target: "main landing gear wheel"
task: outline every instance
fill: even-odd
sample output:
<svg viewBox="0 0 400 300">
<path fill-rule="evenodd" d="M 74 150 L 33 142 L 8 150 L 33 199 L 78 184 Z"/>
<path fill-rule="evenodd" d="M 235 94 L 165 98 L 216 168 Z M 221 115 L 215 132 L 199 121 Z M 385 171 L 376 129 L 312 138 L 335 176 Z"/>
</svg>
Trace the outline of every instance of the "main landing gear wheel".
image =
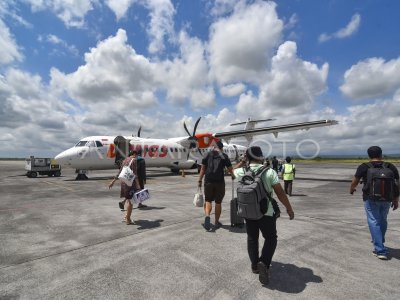
<svg viewBox="0 0 400 300">
<path fill-rule="evenodd" d="M 89 178 L 85 175 L 87 174 L 79 174 L 76 176 L 76 180 L 86 180 Z"/>
</svg>

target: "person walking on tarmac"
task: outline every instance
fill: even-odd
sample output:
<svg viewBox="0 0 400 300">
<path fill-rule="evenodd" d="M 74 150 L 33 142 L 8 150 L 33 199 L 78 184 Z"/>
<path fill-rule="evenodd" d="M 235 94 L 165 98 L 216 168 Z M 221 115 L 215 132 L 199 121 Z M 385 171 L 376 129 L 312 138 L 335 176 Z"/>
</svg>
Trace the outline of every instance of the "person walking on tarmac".
<svg viewBox="0 0 400 300">
<path fill-rule="evenodd" d="M 289 195 L 290 196 L 292 196 L 292 191 L 293 181 L 295 177 L 295 166 L 292 162 L 291 164 L 291 158 L 292 157 L 288 156 L 286 158 L 286 163 L 283 165 L 282 170 L 282 177 L 284 181 L 284 187 L 285 193 Z"/>
<path fill-rule="evenodd" d="M 276 171 L 278 174 L 278 168 L 279 162 L 276 157 L 277 156 L 273 156 L 272 163 L 272 169 Z"/>
<path fill-rule="evenodd" d="M 350 195 L 354 193 L 361 179 L 363 180 L 362 199 L 363 197 L 365 211 L 374 249 L 373 254 L 381 260 L 387 260 L 388 253 L 385 244 L 385 236 L 388 226 L 387 217 L 391 206 L 395 211 L 399 204 L 399 173 L 397 168 L 391 163 L 382 161 L 382 149 L 378 146 L 370 146 L 367 151 L 370 161 L 359 165 L 353 177 L 350 189 Z"/>
<path fill-rule="evenodd" d="M 136 176 L 131 187 L 125 183 L 121 181 L 121 185 L 120 198 L 124 198 L 123 203 L 125 203 L 127 207 L 126 210 L 126 214 L 124 220 L 128 226 L 135 223 L 131 219 L 132 207 L 133 209 L 132 201 L 133 195 L 135 191 L 139 190 L 139 182 L 137 176 L 137 161 L 136 159 L 137 155 L 137 151 L 130 151 L 129 155 L 122 163 L 120 169 L 118 173 L 113 180 L 109 185 L 109 189 L 111 189 L 116 181 L 124 166 L 130 166 L 131 169 Z"/>
<path fill-rule="evenodd" d="M 226 167 L 233 179 L 235 178 L 232 166 L 228 156 L 223 151 L 223 144 L 221 141 L 217 141 L 212 152 L 211 150 L 202 160 L 199 177 L 198 186 L 201 187 L 203 177 L 205 177 L 204 187 L 205 201 L 204 207 L 205 215 L 204 228 L 208 231 L 211 229 L 210 216 L 212 209 L 212 202 L 215 201 L 215 228 L 221 227 L 222 225 L 219 221 L 222 209 L 222 205 L 221 204 L 225 194 L 225 188 L 224 171 Z"/>
<path fill-rule="evenodd" d="M 259 281 L 263 284 L 269 284 L 269 269 L 277 244 L 277 238 L 276 221 L 279 210 L 279 206 L 269 205 L 267 211 L 261 219 L 255 220 L 245 219 L 246 223 L 247 239 L 247 247 L 253 273 L 259 274 Z M 291 221 L 294 217 L 294 213 L 290 203 L 279 181 L 278 175 L 274 170 L 270 168 L 262 174 L 261 180 L 266 191 L 271 194 L 274 192 L 279 200 L 285 207 Z M 246 150 L 246 158 L 236 165 L 234 172 L 236 177 L 241 178 L 246 172 L 245 166 L 249 163 L 248 167 L 251 171 L 256 172 L 263 167 L 263 154 L 261 148 L 257 146 L 252 146 Z M 259 257 L 259 231 L 265 239 L 261 254 Z"/>
<path fill-rule="evenodd" d="M 146 182 L 146 166 L 145 159 L 141 156 L 142 152 L 143 151 L 139 150 L 137 152 L 137 172 L 140 188 L 141 190 L 144 189 L 144 185 Z M 148 206 L 141 203 L 139 203 L 138 206 L 138 208 L 145 208 Z"/>
<path fill-rule="evenodd" d="M 136 153 L 137 170 L 137 174 L 138 180 L 140 187 L 141 190 L 144 189 L 144 185 L 146 181 L 146 166 L 144 158 L 141 155 L 141 149 L 130 152 L 132 153 Z M 125 200 L 119 202 L 119 207 L 123 212 L 124 208 L 126 199 L 123 199 Z M 139 203 L 138 206 L 139 210 L 141 208 L 145 208 L 148 206 L 141 203 Z"/>
</svg>

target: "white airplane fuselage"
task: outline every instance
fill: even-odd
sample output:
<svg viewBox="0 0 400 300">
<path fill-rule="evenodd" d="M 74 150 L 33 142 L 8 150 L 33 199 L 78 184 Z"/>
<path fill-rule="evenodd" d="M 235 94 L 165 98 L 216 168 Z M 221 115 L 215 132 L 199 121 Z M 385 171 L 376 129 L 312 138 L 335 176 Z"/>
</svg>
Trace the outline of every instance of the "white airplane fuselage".
<svg viewBox="0 0 400 300">
<path fill-rule="evenodd" d="M 134 137 L 125 137 L 129 142 L 130 149 L 142 151 L 142 156 L 146 161 L 146 167 L 164 167 L 177 170 L 182 169 L 190 169 L 201 163 L 203 156 L 213 148 L 208 148 L 200 149 L 194 148 L 190 149 L 177 142 L 186 139 L 184 138 L 157 139 Z M 116 169 L 115 157 L 117 149 L 114 144 L 115 136 L 91 136 L 81 139 L 75 146 L 64 151 L 56 156 L 55 158 L 61 165 L 79 170 L 97 170 Z M 228 144 L 224 144 L 224 151 L 232 161 L 237 159 L 238 155 L 244 154 L 246 147 L 240 145 Z"/>
</svg>

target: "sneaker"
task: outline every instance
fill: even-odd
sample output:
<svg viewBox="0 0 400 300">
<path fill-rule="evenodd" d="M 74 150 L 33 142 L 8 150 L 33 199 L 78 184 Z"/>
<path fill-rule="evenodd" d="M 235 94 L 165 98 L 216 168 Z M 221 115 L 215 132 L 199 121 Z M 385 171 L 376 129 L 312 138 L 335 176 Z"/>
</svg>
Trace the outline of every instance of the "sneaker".
<svg viewBox="0 0 400 300">
<path fill-rule="evenodd" d="M 388 258 L 386 254 L 379 254 L 375 251 L 373 251 L 373 255 L 382 260 L 387 260 Z"/>
<path fill-rule="evenodd" d="M 204 227 L 208 232 L 211 228 L 211 225 L 210 218 L 211 217 L 207 216 L 206 215 L 204 223 Z"/>
<path fill-rule="evenodd" d="M 224 225 L 222 223 L 218 222 L 216 222 L 214 227 L 216 228 L 214 229 L 218 229 L 222 227 Z"/>
<path fill-rule="evenodd" d="M 261 261 L 260 260 L 257 265 L 259 272 L 259 280 L 263 285 L 267 285 L 269 282 L 269 271 L 266 265 Z"/>
<path fill-rule="evenodd" d="M 251 267 L 252 273 L 257 274 L 259 274 L 260 273 L 257 265 L 258 264 L 254 265 L 252 263 Z"/>
</svg>

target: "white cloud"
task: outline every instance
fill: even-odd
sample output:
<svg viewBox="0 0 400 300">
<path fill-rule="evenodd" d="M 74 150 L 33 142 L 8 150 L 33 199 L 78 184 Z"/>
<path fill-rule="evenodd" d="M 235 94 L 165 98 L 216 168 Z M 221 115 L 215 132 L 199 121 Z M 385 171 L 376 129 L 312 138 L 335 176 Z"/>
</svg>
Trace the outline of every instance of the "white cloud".
<svg viewBox="0 0 400 300">
<path fill-rule="evenodd" d="M 210 32 L 209 53 L 210 57 L 211 71 L 217 81 L 221 85 L 239 81 L 259 82 L 263 80 L 263 74 L 270 61 L 270 55 L 280 40 L 283 27 L 283 22 L 279 20 L 275 10 L 276 4 L 272 2 L 255 1 L 252 5 L 247 5 L 241 0 L 235 7 L 234 12 L 230 16 L 220 19 L 211 25 Z"/>
<path fill-rule="evenodd" d="M 211 0 L 210 2 L 211 8 L 210 12 L 212 16 L 217 17 L 231 13 L 233 10 L 238 1 L 236 0 Z"/>
<path fill-rule="evenodd" d="M 246 85 L 242 83 L 238 83 L 236 84 L 231 84 L 223 86 L 220 88 L 220 92 L 222 96 L 227 97 L 231 97 L 236 96 L 242 93 L 246 90 Z"/>
<path fill-rule="evenodd" d="M 118 20 L 124 17 L 130 6 L 134 4 L 138 0 L 105 0 L 106 5 L 114 12 Z"/>
<path fill-rule="evenodd" d="M 340 39 L 345 38 L 351 36 L 357 32 L 361 22 L 361 18 L 360 14 L 354 14 L 352 17 L 351 21 L 346 25 L 346 27 L 340 29 L 336 32 L 332 34 L 322 33 L 319 37 L 319 42 L 325 42 L 333 38 Z"/>
<path fill-rule="evenodd" d="M 365 153 L 367 148 L 373 144 L 382 146 L 385 153 L 398 153 L 398 143 L 393 143 L 393 138 L 399 136 L 400 132 L 400 120 L 398 116 L 400 115 L 400 98 L 393 97 L 384 101 L 375 101 L 373 104 L 352 106 L 348 108 L 349 114 L 344 116 L 336 116 L 340 124 L 331 128 L 328 132 L 325 132 L 325 140 L 330 140 L 333 145 L 337 143 L 336 147 L 340 151 L 359 151 Z M 340 140 L 340 143 L 336 142 Z"/>
<path fill-rule="evenodd" d="M 248 115 L 254 117 L 270 117 L 275 115 L 279 111 L 279 116 L 293 116 L 300 117 L 309 113 L 316 97 L 326 90 L 326 83 L 329 67 L 327 63 L 323 64 L 320 68 L 315 64 L 302 60 L 297 57 L 297 48 L 296 43 L 288 41 L 282 44 L 279 48 L 276 55 L 272 59 L 272 63 L 271 70 L 268 75 L 268 79 L 260 88 L 261 90 L 258 99 L 251 93 L 241 96 L 237 105 L 237 110 L 239 114 Z"/>
<path fill-rule="evenodd" d="M 390 93 L 392 93 L 400 87 L 400 58 L 391 60 L 386 62 L 383 58 L 369 58 L 369 59 L 359 62 L 344 73 L 344 83 L 339 87 L 343 94 L 354 99 L 366 99 L 384 96 Z"/>
<path fill-rule="evenodd" d="M 153 54 L 161 52 L 165 49 L 164 42 L 165 37 L 169 37 L 172 41 L 174 38 L 174 16 L 176 12 L 174 7 L 170 0 L 144 0 L 145 5 L 150 11 L 150 22 L 148 30 L 148 33 L 150 37 L 150 43 L 148 47 L 149 52 Z"/>
<path fill-rule="evenodd" d="M 356 15 L 353 15 L 351 20 L 349 23 L 346 27 L 341 29 L 334 34 L 335 37 L 338 38 L 343 38 L 348 37 L 356 33 L 360 25 L 361 20 L 361 16 L 358 14 L 354 14 Z"/>
<path fill-rule="evenodd" d="M 97 0 L 70 0 L 66 1 L 60 0 L 26 0 L 31 6 L 33 11 L 38 11 L 47 9 L 51 11 L 56 14 L 58 18 L 62 20 L 67 27 L 82 27 L 84 24 L 84 20 L 85 16 L 89 11 L 93 9 L 93 4 L 97 3 Z"/>
<path fill-rule="evenodd" d="M 80 66 L 74 73 L 68 74 L 64 74 L 54 68 L 52 71 L 52 84 L 59 88 L 65 86 L 66 91 L 70 97 L 78 101 L 82 104 L 92 106 L 101 103 L 107 103 L 120 109 L 126 109 L 130 107 L 149 107 L 156 103 L 154 92 L 157 86 L 157 80 L 155 74 L 154 65 L 150 63 L 148 59 L 140 55 L 136 54 L 135 50 L 127 44 L 127 39 L 126 32 L 120 28 L 115 36 L 112 36 L 98 44 L 96 48 L 92 48 L 90 52 L 85 54 L 85 65 Z"/>
<path fill-rule="evenodd" d="M 31 28 L 34 26 L 18 14 L 18 12 L 14 9 L 13 5 L 14 5 L 13 1 L 1 1 L 0 4 L 0 18 L 5 18 L 3 17 L 8 16 L 17 23 L 27 28 Z"/>
<path fill-rule="evenodd" d="M 55 35 L 51 34 L 50 34 L 45 37 L 41 36 L 41 34 L 38 38 L 38 41 L 42 42 L 45 41 L 54 45 L 56 45 L 60 46 L 64 49 L 69 53 L 75 56 L 79 56 L 79 52 L 75 45 L 70 45 L 64 40 Z"/>
<path fill-rule="evenodd" d="M 165 49 L 165 37 L 171 42 L 173 42 L 175 38 L 174 23 L 174 17 L 176 12 L 172 2 L 169 0 L 106 0 L 106 4 L 115 14 L 118 20 L 125 16 L 130 7 L 135 4 L 141 5 L 148 9 L 149 11 L 150 22 L 146 28 L 150 41 L 148 48 L 149 53 L 153 54 L 162 53 Z"/>
<path fill-rule="evenodd" d="M 26 72 L 16 69 L 11 68 L 6 72 L 4 77 L 0 81 L 0 97 L 2 100 L 2 105 L 0 109 L 0 136 L 6 136 L 8 140 L 13 142 L 13 143 L 2 146 L 0 150 L 12 153 L 22 148 L 25 152 L 40 149 L 57 149 L 72 137 L 68 135 L 74 132 L 73 125 L 70 121 L 71 117 L 64 111 L 64 107 L 57 94 L 42 83 L 42 79 L 37 75 L 32 75 Z M 15 149 L 14 150 L 7 148 L 9 146 Z"/>
<path fill-rule="evenodd" d="M 23 56 L 20 52 L 17 44 L 14 38 L 10 32 L 8 27 L 4 24 L 4 23 L 0 18 L 0 50 L 1 48 L 0 55 L 0 65 L 3 64 L 9 64 L 15 61 L 22 61 L 23 57 Z"/>
<path fill-rule="evenodd" d="M 208 65 L 205 56 L 205 47 L 202 41 L 196 38 L 189 37 L 186 32 L 182 31 L 179 35 L 180 54 L 173 60 L 167 60 L 160 63 L 161 68 L 158 69 L 158 76 L 167 92 L 167 99 L 172 103 L 182 103 L 189 99 L 192 107 L 196 109 L 205 107 L 214 106 L 215 95 L 210 81 L 208 77 Z"/>
<path fill-rule="evenodd" d="M 292 14 L 289 20 L 285 25 L 285 29 L 291 29 L 296 26 L 299 21 L 299 19 L 297 14 Z"/>
</svg>

